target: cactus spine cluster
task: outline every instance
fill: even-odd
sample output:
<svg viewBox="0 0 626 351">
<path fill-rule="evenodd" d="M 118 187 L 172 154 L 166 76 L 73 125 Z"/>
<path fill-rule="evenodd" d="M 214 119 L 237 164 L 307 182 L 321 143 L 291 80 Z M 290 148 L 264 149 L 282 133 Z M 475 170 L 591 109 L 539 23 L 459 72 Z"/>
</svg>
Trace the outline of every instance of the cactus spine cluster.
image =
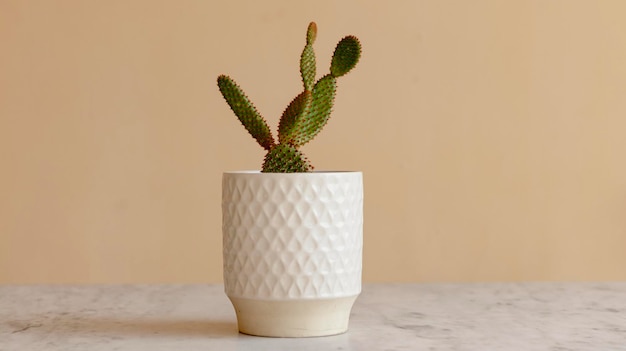
<svg viewBox="0 0 626 351">
<path fill-rule="evenodd" d="M 274 138 L 266 121 L 261 115 L 239 86 L 229 77 L 223 74 L 218 77 L 218 86 L 224 98 L 232 110 L 246 129 L 261 146 L 267 151 L 262 168 L 262 172 L 288 173 L 293 172 L 307 172 L 313 169 L 312 165 L 299 149 L 303 145 L 315 137 L 326 124 L 332 111 L 336 90 L 336 80 L 350 71 L 358 62 L 361 52 L 361 46 L 359 40 L 353 36 L 346 36 L 337 44 L 331 61 L 330 72 L 316 81 L 316 60 L 313 47 L 317 34 L 317 25 L 312 21 L 307 28 L 306 43 L 300 59 L 300 71 L 304 88 L 302 92 L 293 99 L 281 116 L 278 128 L 278 139 Z"/>
</svg>

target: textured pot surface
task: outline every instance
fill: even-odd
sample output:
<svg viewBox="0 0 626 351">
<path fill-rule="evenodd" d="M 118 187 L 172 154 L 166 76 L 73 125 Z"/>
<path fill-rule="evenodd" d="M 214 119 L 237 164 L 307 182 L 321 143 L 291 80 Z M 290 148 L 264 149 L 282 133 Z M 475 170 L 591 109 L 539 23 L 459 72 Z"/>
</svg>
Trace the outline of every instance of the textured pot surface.
<svg viewBox="0 0 626 351">
<path fill-rule="evenodd" d="M 363 205 L 362 176 L 361 172 L 329 172 L 284 174 L 251 172 L 233 172 L 223 174 L 223 242 L 225 291 L 235 306 L 241 331 L 248 334 L 274 336 L 311 336 L 337 334 L 346 331 L 350 309 L 361 289 Z"/>
</svg>

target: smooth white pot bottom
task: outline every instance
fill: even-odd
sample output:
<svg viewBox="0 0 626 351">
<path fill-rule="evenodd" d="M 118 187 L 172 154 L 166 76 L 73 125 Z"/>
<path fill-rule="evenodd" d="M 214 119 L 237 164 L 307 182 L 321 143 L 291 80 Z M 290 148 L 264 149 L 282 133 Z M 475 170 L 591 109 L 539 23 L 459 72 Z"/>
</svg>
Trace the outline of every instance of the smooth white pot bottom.
<svg viewBox="0 0 626 351">
<path fill-rule="evenodd" d="M 347 331 L 350 313 L 357 296 L 336 298 L 303 300 L 284 300 L 280 301 L 247 299 L 243 298 L 229 297 L 235 309 L 238 322 L 238 328 L 241 333 L 259 336 L 278 337 L 305 337 L 326 336 L 340 334 Z"/>
</svg>

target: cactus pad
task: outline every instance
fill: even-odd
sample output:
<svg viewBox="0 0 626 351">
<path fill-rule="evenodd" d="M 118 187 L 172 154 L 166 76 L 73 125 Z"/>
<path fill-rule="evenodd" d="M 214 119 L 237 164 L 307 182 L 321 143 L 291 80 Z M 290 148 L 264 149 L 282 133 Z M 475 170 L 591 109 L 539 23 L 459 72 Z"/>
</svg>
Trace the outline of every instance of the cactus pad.
<svg viewBox="0 0 626 351">
<path fill-rule="evenodd" d="M 232 110 L 247 130 L 265 150 L 270 150 L 274 144 L 274 140 L 269 127 L 265 119 L 261 116 L 252 103 L 238 85 L 229 77 L 221 74 L 218 78 L 218 86 L 223 96 Z"/>
<path fill-rule="evenodd" d="M 316 71 L 316 59 L 314 51 L 312 45 L 307 44 L 304 49 L 301 55 L 300 64 L 300 69 L 302 80 L 304 85 L 304 89 L 310 91 L 313 87 L 315 83 Z"/>
<path fill-rule="evenodd" d="M 336 79 L 330 75 L 326 75 L 317 82 L 312 92 L 312 102 L 307 114 L 299 120 L 295 129 L 292 144 L 298 146 L 302 146 L 314 138 L 322 129 L 327 123 L 332 111 L 336 89 Z"/>
<path fill-rule="evenodd" d="M 315 22 L 310 22 L 310 23 L 307 28 L 307 32 L 306 43 L 310 45 L 312 45 L 315 41 L 317 34 L 317 26 Z"/>
<path fill-rule="evenodd" d="M 301 121 L 304 116 L 308 115 L 312 102 L 312 92 L 305 90 L 293 100 L 284 112 L 280 120 L 279 129 L 278 128 L 279 142 L 282 144 L 290 144 L 294 145 L 294 142 L 300 132 L 298 127 L 301 125 Z"/>
<path fill-rule="evenodd" d="M 332 75 L 335 77 L 339 77 L 344 75 L 350 71 L 357 63 L 360 57 L 361 51 L 361 46 L 359 40 L 353 36 L 346 36 L 337 44 L 332 58 L 330 70 Z"/>
<path fill-rule="evenodd" d="M 284 173 L 307 172 L 313 169 L 307 158 L 297 149 L 293 146 L 286 144 L 278 144 L 269 151 L 265 157 L 262 172 L 279 173 Z"/>
</svg>

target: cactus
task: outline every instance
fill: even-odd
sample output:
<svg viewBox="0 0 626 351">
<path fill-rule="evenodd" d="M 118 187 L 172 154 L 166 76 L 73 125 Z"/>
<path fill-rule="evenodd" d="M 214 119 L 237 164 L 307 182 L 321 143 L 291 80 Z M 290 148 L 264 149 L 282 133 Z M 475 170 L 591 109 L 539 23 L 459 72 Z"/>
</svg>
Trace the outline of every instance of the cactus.
<svg viewBox="0 0 626 351">
<path fill-rule="evenodd" d="M 314 168 L 299 148 L 315 137 L 327 123 L 332 110 L 336 91 L 336 80 L 350 71 L 358 62 L 361 52 L 361 46 L 359 40 L 353 36 L 346 36 L 337 45 L 334 51 L 330 67 L 330 72 L 322 77 L 316 83 L 316 59 L 313 46 L 317 36 L 317 25 L 312 21 L 307 28 L 306 43 L 300 58 L 300 71 L 304 90 L 294 98 L 284 111 L 279 121 L 277 141 L 273 136 L 267 122 L 260 114 L 240 87 L 235 83 L 233 79 L 225 75 L 220 75 L 217 80 L 219 89 L 229 106 L 252 137 L 267 151 L 261 171 L 278 173 L 307 172 Z"/>
</svg>

